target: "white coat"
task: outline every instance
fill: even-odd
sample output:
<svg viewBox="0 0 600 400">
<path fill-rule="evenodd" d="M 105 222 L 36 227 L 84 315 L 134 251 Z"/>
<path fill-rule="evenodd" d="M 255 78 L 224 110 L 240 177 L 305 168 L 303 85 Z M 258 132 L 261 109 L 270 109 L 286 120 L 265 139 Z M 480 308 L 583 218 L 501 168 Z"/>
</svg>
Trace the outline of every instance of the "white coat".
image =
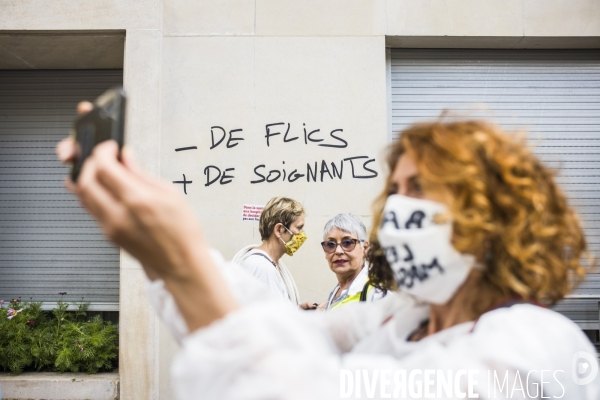
<svg viewBox="0 0 600 400">
<path fill-rule="evenodd" d="M 287 267 L 281 259 L 276 267 L 269 254 L 256 248 L 260 245 L 249 245 L 240 250 L 234 257 L 232 262 L 240 265 L 251 275 L 268 286 L 270 291 L 286 301 L 288 301 L 297 306 L 300 304 L 300 298 L 298 290 L 294 280 Z M 257 253 L 262 255 L 252 255 Z"/>
<path fill-rule="evenodd" d="M 530 398 L 561 398 L 569 400 L 595 400 L 599 399 L 598 380 L 586 385 L 577 385 L 572 377 L 575 353 L 582 352 L 595 356 L 595 349 L 578 327 L 564 316 L 547 309 L 527 304 L 516 305 L 488 312 L 476 322 L 463 323 L 413 343 L 405 339 L 428 315 L 428 306 L 416 304 L 409 296 L 393 293 L 378 302 L 350 304 L 330 313 L 297 310 L 288 302 L 277 300 L 257 281 L 236 265 L 227 262 L 215 251 L 213 256 L 231 290 L 242 307 L 205 328 L 189 333 L 172 297 L 164 288 L 162 281 L 148 283 L 150 301 L 182 347 L 172 366 L 173 386 L 181 400 L 204 399 L 227 400 L 280 399 L 395 398 L 464 398 L 468 396 L 469 382 L 478 381 L 472 393 L 481 399 Z M 437 384 L 431 385 L 428 379 L 440 372 L 445 375 L 450 370 L 453 388 Z"/>
<path fill-rule="evenodd" d="M 355 296 L 362 292 L 369 278 L 368 275 L 369 268 L 367 263 L 362 268 L 358 275 L 354 279 L 351 283 L 350 286 L 335 298 L 334 297 L 340 287 L 338 282 L 328 297 L 326 308 L 328 311 L 336 303 L 340 302 L 349 297 Z M 367 293 L 366 301 L 369 302 L 376 301 L 386 296 L 385 293 L 376 288 L 372 288 Z"/>
</svg>

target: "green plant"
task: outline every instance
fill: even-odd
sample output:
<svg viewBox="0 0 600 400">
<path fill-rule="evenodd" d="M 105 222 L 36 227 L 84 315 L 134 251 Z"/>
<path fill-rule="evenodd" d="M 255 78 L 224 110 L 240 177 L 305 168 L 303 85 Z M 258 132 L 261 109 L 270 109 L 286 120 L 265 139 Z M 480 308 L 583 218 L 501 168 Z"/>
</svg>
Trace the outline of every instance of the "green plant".
<svg viewBox="0 0 600 400">
<path fill-rule="evenodd" d="M 112 370 L 116 367 L 118 352 L 118 336 L 117 325 L 104 321 L 98 316 L 86 320 L 89 303 L 73 303 L 76 311 L 68 311 L 69 304 L 61 299 L 52 311 L 41 310 L 42 302 L 21 302 L 21 299 L 14 299 L 5 306 L 4 301 L 0 300 L 0 370 L 7 371 L 17 374 L 27 369 L 34 369 L 40 371 L 79 372 L 96 373 L 100 371 Z M 61 295 L 67 294 L 61 291 Z"/>
</svg>

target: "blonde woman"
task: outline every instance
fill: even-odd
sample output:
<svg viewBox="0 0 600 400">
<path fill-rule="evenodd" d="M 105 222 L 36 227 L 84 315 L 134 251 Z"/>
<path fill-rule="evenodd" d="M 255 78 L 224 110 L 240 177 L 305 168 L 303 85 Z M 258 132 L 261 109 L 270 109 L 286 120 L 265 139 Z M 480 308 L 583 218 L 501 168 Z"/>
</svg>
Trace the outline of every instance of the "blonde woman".
<svg viewBox="0 0 600 400">
<path fill-rule="evenodd" d="M 295 200 L 284 197 L 273 197 L 266 205 L 261 214 L 259 222 L 259 231 L 262 241 L 261 245 L 250 245 L 240 250 L 233 258 L 233 262 L 239 264 L 249 273 L 267 286 L 271 292 L 280 298 L 295 305 L 300 307 L 300 297 L 293 277 L 281 259 L 285 253 L 292 257 L 306 239 L 304 232 L 305 212 L 302 204 Z M 303 308 L 312 307 L 304 303 Z"/>
<path fill-rule="evenodd" d="M 595 348 L 571 320 L 542 306 L 561 300 L 585 274 L 581 261 L 587 246 L 577 217 L 549 171 L 523 145 L 493 126 L 479 121 L 448 123 L 439 121 L 411 126 L 390 149 L 388 164 L 390 169 L 385 188 L 375 204 L 375 221 L 371 237 L 371 280 L 377 284 L 399 288 L 378 302 L 349 305 L 331 313 L 300 313 L 277 301 L 237 266 L 228 264 L 217 254 L 211 252 L 185 200 L 168 185 L 138 171 L 127 152 L 117 161 L 118 147 L 113 141 L 99 145 L 85 166 L 77 184 L 67 184 L 104 228 L 109 238 L 140 260 L 148 275 L 157 277 L 149 299 L 183 345 L 171 370 L 179 398 L 249 399 L 266 398 L 288 399 L 385 398 L 550 398 L 597 400 L 600 396 Z M 66 141 L 58 147 L 60 158 L 68 162 L 75 153 L 73 142 Z M 592 375 L 580 377 L 583 356 Z"/>
</svg>

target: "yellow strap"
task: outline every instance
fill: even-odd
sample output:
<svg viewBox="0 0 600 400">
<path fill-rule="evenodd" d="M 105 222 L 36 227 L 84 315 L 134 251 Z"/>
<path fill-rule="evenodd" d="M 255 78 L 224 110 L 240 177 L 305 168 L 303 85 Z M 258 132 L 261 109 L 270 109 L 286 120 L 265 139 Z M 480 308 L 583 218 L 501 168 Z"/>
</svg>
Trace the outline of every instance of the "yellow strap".
<svg viewBox="0 0 600 400">
<path fill-rule="evenodd" d="M 360 300 L 361 295 L 362 291 L 360 291 L 351 296 L 348 297 L 343 300 L 336 303 L 331 306 L 330 306 L 329 310 L 335 309 L 336 308 L 342 305 L 355 302 L 359 302 Z M 369 292 L 374 288 L 370 285 L 369 284 L 367 291 L 367 300 L 368 298 Z"/>
</svg>

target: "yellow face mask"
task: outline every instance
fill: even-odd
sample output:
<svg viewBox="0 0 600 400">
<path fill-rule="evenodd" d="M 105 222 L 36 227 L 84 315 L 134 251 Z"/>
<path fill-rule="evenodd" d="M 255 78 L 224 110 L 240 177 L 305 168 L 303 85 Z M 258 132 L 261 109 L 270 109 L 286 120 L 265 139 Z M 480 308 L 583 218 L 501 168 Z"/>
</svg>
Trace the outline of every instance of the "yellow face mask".
<svg viewBox="0 0 600 400">
<path fill-rule="evenodd" d="M 292 235 L 291 239 L 287 242 L 285 242 L 280 238 L 284 245 L 286 250 L 286 254 L 289 256 L 293 256 L 294 253 L 300 248 L 302 244 L 306 241 L 307 237 L 304 231 L 294 234 L 290 230 L 284 226 L 285 229 Z"/>
</svg>

